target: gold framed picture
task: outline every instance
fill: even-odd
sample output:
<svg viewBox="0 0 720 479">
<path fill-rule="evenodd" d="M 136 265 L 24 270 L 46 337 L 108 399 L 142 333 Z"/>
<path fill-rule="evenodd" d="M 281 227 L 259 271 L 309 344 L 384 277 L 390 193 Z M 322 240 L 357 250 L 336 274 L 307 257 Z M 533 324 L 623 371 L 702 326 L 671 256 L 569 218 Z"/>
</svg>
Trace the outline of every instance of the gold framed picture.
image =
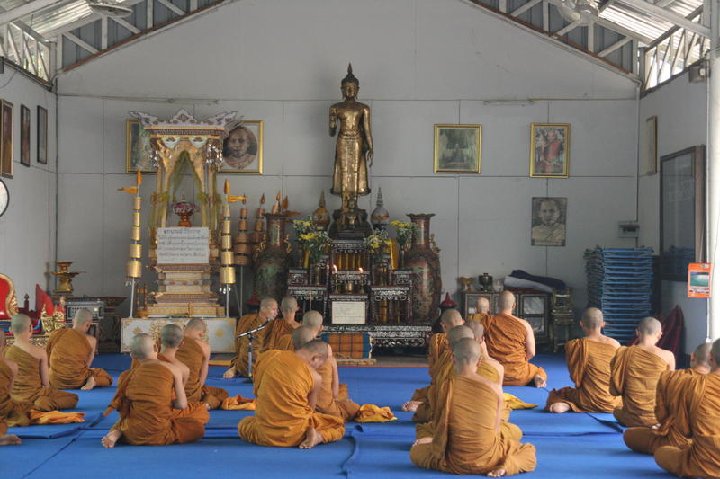
<svg viewBox="0 0 720 479">
<path fill-rule="evenodd" d="M 567 178 L 569 174 L 570 150 L 570 123 L 531 123 L 530 171 L 530 177 L 555 178 Z"/>
<path fill-rule="evenodd" d="M 479 175 L 481 168 L 482 127 L 478 124 L 461 124 L 457 125 L 447 124 L 435 124 L 434 129 L 434 173 L 475 173 Z"/>
<path fill-rule="evenodd" d="M 0 174 L 4 177 L 9 178 L 13 177 L 13 103 L 2 100 L 1 104 L 0 123 Z"/>
<path fill-rule="evenodd" d="M 263 120 L 241 120 L 229 125 L 228 134 L 223 143 L 223 161 L 220 167 L 220 171 L 224 173 L 253 174 L 263 174 L 263 146 L 264 124 Z"/>
<path fill-rule="evenodd" d="M 126 122 L 126 173 L 134 173 L 138 171 L 145 173 L 155 173 L 156 169 L 152 164 L 151 156 L 152 152 L 150 144 L 150 135 L 141 125 L 139 119 L 128 119 Z"/>
</svg>

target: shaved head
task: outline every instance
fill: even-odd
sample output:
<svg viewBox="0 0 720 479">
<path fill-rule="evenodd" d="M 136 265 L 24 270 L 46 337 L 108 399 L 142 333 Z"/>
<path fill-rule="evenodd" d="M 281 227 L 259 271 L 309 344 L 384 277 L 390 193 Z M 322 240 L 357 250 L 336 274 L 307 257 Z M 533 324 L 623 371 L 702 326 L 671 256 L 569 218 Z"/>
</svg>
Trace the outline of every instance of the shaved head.
<svg viewBox="0 0 720 479">
<path fill-rule="evenodd" d="M 283 298 L 281 302 L 280 309 L 283 313 L 292 313 L 298 310 L 298 305 L 297 300 L 293 297 L 288 296 Z"/>
<path fill-rule="evenodd" d="M 692 358 L 694 361 L 695 366 L 700 366 L 709 367 L 709 360 L 712 347 L 713 343 L 709 342 L 704 342 L 697 346 L 693 353 Z"/>
<path fill-rule="evenodd" d="M 712 345 L 711 350 L 711 356 L 713 359 L 716 365 L 716 367 L 720 366 L 720 340 L 716 340 Z"/>
<path fill-rule="evenodd" d="M 515 296 L 509 291 L 504 291 L 500 294 L 499 301 L 499 308 L 502 310 L 512 309 L 515 305 Z"/>
<path fill-rule="evenodd" d="M 26 332 L 31 326 L 32 322 L 29 316 L 22 314 L 18 314 L 13 316 L 11 322 L 10 329 L 13 334 L 21 334 Z"/>
<path fill-rule="evenodd" d="M 292 339 L 293 345 L 296 350 L 301 349 L 303 345 L 310 342 L 315 340 L 317 333 L 317 329 L 312 326 L 304 325 L 295 329 L 292 333 Z"/>
<path fill-rule="evenodd" d="M 303 326 L 307 326 L 318 329 L 322 326 L 323 322 L 323 318 L 319 311 L 311 310 L 306 312 L 303 316 L 302 321 Z"/>
<path fill-rule="evenodd" d="M 653 335 L 657 334 L 661 332 L 662 325 L 656 318 L 648 316 L 644 318 L 638 323 L 637 330 L 640 334 L 649 335 Z"/>
<path fill-rule="evenodd" d="M 161 330 L 160 337 L 161 341 L 161 345 L 170 348 L 178 348 L 180 345 L 184 337 L 183 330 L 179 325 L 170 323 L 172 324 L 166 324 Z"/>
<path fill-rule="evenodd" d="M 601 329 L 604 323 L 603 314 L 601 310 L 595 307 L 588 307 L 583 313 L 581 320 L 585 327 L 592 330 Z"/>
<path fill-rule="evenodd" d="M 93 315 L 91 311 L 85 308 L 82 308 L 77 310 L 74 316 L 73 321 L 73 326 L 81 326 L 93 320 Z"/>
<path fill-rule="evenodd" d="M 460 365 L 464 363 L 477 363 L 481 356 L 482 350 L 480 344 L 471 338 L 463 338 L 453 345 L 453 351 L 455 364 Z"/>
<path fill-rule="evenodd" d="M 313 355 L 319 355 L 326 359 L 328 356 L 328 346 L 325 342 L 318 340 L 312 340 L 302 345 L 299 349 L 305 351 L 309 352 Z"/>
<path fill-rule="evenodd" d="M 130 347 L 131 357 L 138 359 L 148 359 L 154 352 L 154 342 L 151 336 L 146 333 L 139 333 L 132 338 Z"/>
<path fill-rule="evenodd" d="M 474 339 L 478 342 L 482 342 L 484 337 L 484 326 L 478 321 L 471 321 L 465 325 L 472 330 Z"/>
<path fill-rule="evenodd" d="M 440 320 L 448 329 L 457 326 L 462 325 L 464 322 L 462 316 L 456 309 L 450 308 L 443 312 L 441 316 Z"/>
<path fill-rule="evenodd" d="M 490 309 L 490 303 L 487 297 L 479 297 L 477 301 L 477 312 L 482 314 L 486 314 L 489 313 Z"/>
<path fill-rule="evenodd" d="M 207 326 L 203 319 L 199 318 L 191 318 L 185 325 L 185 330 L 188 331 L 193 330 L 197 330 L 205 332 L 207 328 Z"/>
<path fill-rule="evenodd" d="M 462 339 L 467 338 L 474 340 L 474 335 L 472 329 L 469 327 L 464 325 L 460 325 L 454 327 L 448 331 L 447 336 L 448 342 L 453 345 Z"/>
<path fill-rule="evenodd" d="M 260 305 L 260 309 L 266 309 L 264 310 L 270 309 L 277 306 L 277 302 L 274 298 L 270 297 L 266 297 L 261 300 Z"/>
</svg>

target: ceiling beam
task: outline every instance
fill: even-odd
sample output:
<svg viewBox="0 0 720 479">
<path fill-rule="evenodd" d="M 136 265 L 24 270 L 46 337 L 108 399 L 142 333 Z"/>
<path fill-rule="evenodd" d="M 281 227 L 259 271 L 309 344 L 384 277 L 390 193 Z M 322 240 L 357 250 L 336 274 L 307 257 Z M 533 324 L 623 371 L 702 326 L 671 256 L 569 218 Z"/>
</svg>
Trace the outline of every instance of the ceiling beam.
<svg viewBox="0 0 720 479">
<path fill-rule="evenodd" d="M 633 7 L 640 11 L 671 23 L 708 38 L 712 35 L 709 28 L 699 23 L 694 22 L 685 17 L 674 12 L 643 0 L 616 0 L 620 3 Z"/>
<path fill-rule="evenodd" d="M 26 3 L 8 11 L 0 13 L 0 25 L 12 22 L 33 13 L 51 6 L 58 6 L 62 4 L 69 3 L 73 0 L 33 0 L 32 2 Z"/>
</svg>

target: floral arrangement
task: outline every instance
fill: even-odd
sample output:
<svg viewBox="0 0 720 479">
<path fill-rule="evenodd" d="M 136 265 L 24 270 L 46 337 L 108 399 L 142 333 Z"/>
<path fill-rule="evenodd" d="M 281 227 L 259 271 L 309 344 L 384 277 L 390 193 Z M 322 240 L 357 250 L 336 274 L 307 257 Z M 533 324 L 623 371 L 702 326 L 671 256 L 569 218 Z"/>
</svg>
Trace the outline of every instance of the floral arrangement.
<svg viewBox="0 0 720 479">
<path fill-rule="evenodd" d="M 386 248 L 390 246 L 391 244 L 390 240 L 386 231 L 378 229 L 374 229 L 372 234 L 364 238 L 364 244 L 368 251 L 374 256 L 378 256 L 384 253 Z"/>
<path fill-rule="evenodd" d="M 175 214 L 179 216 L 186 215 L 190 215 L 196 211 L 198 207 L 194 203 L 183 200 L 173 203 L 173 210 Z"/>
<path fill-rule="evenodd" d="M 409 244 L 412 239 L 412 235 L 415 233 L 417 228 L 415 224 L 411 222 L 405 222 L 398 220 L 392 220 L 390 224 L 395 228 L 397 236 L 397 240 L 402 250 L 403 248 Z"/>
<path fill-rule="evenodd" d="M 310 219 L 294 220 L 293 225 L 296 235 L 297 242 L 301 248 L 309 253 L 311 263 L 317 263 L 331 241 L 326 231 L 317 229 Z"/>
</svg>

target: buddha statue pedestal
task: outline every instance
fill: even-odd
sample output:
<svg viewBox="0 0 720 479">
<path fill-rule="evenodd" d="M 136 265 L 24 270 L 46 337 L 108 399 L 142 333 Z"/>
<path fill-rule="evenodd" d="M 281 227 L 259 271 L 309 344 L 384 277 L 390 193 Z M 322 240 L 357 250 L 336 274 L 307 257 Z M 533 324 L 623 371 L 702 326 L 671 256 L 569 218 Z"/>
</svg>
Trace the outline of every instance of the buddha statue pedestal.
<svg viewBox="0 0 720 479">
<path fill-rule="evenodd" d="M 203 316 L 216 317 L 225 315 L 224 307 L 217 304 L 217 295 L 211 291 L 211 266 L 207 264 L 158 264 L 156 268 L 158 275 L 158 290 L 155 294 L 156 303 L 148 306 L 149 316 Z"/>
<path fill-rule="evenodd" d="M 368 221 L 368 214 L 364 209 L 356 208 L 341 208 L 333 211 L 333 222 L 329 229 L 328 233 L 331 238 L 342 239 L 362 239 L 372 234 L 372 227 Z"/>
</svg>

